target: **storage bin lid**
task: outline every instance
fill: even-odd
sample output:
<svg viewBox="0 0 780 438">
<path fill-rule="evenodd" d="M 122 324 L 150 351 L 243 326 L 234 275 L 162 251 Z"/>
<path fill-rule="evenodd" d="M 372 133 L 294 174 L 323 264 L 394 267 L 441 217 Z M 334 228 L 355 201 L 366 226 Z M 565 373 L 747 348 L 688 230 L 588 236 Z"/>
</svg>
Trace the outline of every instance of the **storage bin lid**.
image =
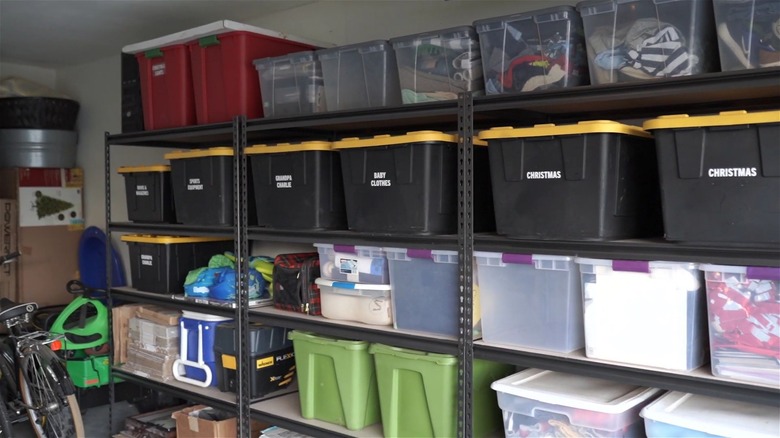
<svg viewBox="0 0 780 438">
<path fill-rule="evenodd" d="M 331 46 L 332 44 L 324 43 L 271 30 L 241 23 L 229 20 L 221 20 L 204 25 L 142 42 L 131 44 L 122 48 L 122 52 L 132 54 L 163 47 L 186 43 L 204 37 L 236 31 L 242 31 L 300 43 L 316 47 L 322 47 Z"/>
<path fill-rule="evenodd" d="M 301 341 L 324 345 L 334 348 L 356 351 L 367 350 L 369 347 L 369 341 L 357 341 L 334 338 L 329 337 L 305 331 L 293 330 L 288 333 L 288 339 L 292 341 Z"/>
<path fill-rule="evenodd" d="M 651 134 L 639 127 L 608 120 L 594 120 L 590 121 L 582 121 L 576 124 L 561 125 L 551 124 L 538 124 L 531 127 L 520 128 L 508 127 L 496 127 L 480 132 L 478 138 L 482 140 L 513 138 L 522 138 L 588 134 L 595 133 L 605 133 L 629 135 L 639 137 L 652 138 Z"/>
<path fill-rule="evenodd" d="M 755 112 L 748 112 L 744 110 L 728 111 L 721 112 L 717 115 L 695 116 L 690 116 L 686 114 L 667 115 L 645 121 L 642 127 L 647 130 L 660 129 L 691 128 L 717 126 L 730 126 L 773 123 L 780 123 L 780 110 Z"/>
<path fill-rule="evenodd" d="M 475 30 L 472 26 L 460 26 L 439 30 L 428 31 L 420 33 L 393 38 L 389 40 L 395 49 L 404 48 L 422 45 L 430 45 L 439 46 L 446 49 L 466 50 L 475 46 L 478 48 L 478 37 Z"/>
<path fill-rule="evenodd" d="M 170 165 L 151 165 L 149 166 L 122 166 L 118 168 L 118 173 L 122 174 L 125 173 L 130 173 L 153 172 L 170 172 Z"/>
<path fill-rule="evenodd" d="M 371 41 L 346 45 L 343 45 L 331 48 L 323 49 L 316 51 L 316 56 L 321 60 L 325 60 L 337 58 L 341 52 L 356 51 L 360 53 L 365 53 L 391 51 L 392 48 L 387 40 L 374 40 Z"/>
<path fill-rule="evenodd" d="M 232 240 L 232 238 L 208 237 L 184 236 L 167 236 L 147 235 L 129 234 L 120 236 L 120 241 L 141 243 L 164 244 L 202 243 L 203 242 L 226 241 Z"/>
<path fill-rule="evenodd" d="M 377 135 L 371 138 L 363 138 L 351 137 L 333 142 L 333 149 L 362 148 L 380 146 L 384 146 L 413 143 L 432 142 L 440 142 L 453 143 L 457 144 L 457 135 L 445 133 L 440 131 L 423 130 L 410 132 L 402 135 L 391 135 L 387 134 Z M 475 138 L 473 142 L 475 146 L 485 146 L 486 143 Z"/>
<path fill-rule="evenodd" d="M 215 148 L 204 149 L 182 150 L 165 153 L 164 158 L 170 160 L 181 159 L 224 156 L 234 156 L 234 151 L 232 147 L 213 147 Z"/>
<path fill-rule="evenodd" d="M 635 2 L 640 0 L 583 0 L 576 4 L 576 8 L 583 17 L 586 16 L 601 14 L 606 13 L 611 13 L 617 10 L 618 3 L 625 2 Z"/>
<path fill-rule="evenodd" d="M 282 143 L 274 145 L 254 145 L 245 149 L 245 153 L 249 155 L 258 154 L 280 153 L 314 151 L 333 151 L 332 144 L 331 142 L 323 141 L 305 141 L 307 142 L 295 143 Z"/>
<path fill-rule="evenodd" d="M 336 244 L 322 243 L 314 243 L 313 246 L 319 249 L 329 249 L 335 252 L 344 253 L 356 254 L 360 251 L 365 251 L 376 252 L 383 255 L 384 251 L 382 247 L 371 246 L 351 245 Z"/>
<path fill-rule="evenodd" d="M 280 61 L 286 61 L 294 65 L 302 63 L 316 62 L 314 51 L 301 51 L 284 55 L 272 57 L 268 57 L 252 60 L 255 67 L 259 69 L 261 66 L 265 68 Z"/>
<path fill-rule="evenodd" d="M 332 287 L 334 292 L 352 296 L 360 296 L 376 298 L 390 296 L 391 286 L 383 284 L 365 284 L 342 281 L 329 280 L 322 278 L 317 278 L 315 281 L 316 284 L 321 286 Z"/>
<path fill-rule="evenodd" d="M 647 272 L 651 269 L 669 269 L 680 268 L 688 270 L 693 270 L 698 268 L 698 264 L 689 262 L 646 261 L 642 260 L 621 260 L 599 259 L 581 258 L 576 256 L 575 262 L 579 264 L 584 264 L 609 267 L 615 270 L 624 271 Z"/>
<path fill-rule="evenodd" d="M 369 354 L 385 354 L 409 360 L 417 360 L 421 361 L 432 362 L 438 365 L 451 366 L 457 364 L 457 358 L 451 355 L 427 352 L 390 346 L 377 343 L 372 343 L 369 349 Z"/>
<path fill-rule="evenodd" d="M 524 20 L 533 20 L 538 24 L 571 19 L 579 14 L 573 6 L 563 6 L 546 8 L 525 13 L 519 13 L 490 18 L 477 20 L 472 23 L 478 33 L 488 32 L 493 30 L 504 29 L 508 23 Z"/>
<path fill-rule="evenodd" d="M 435 250 L 411 248 L 391 248 L 385 247 L 384 250 L 389 260 L 423 259 L 432 260 L 437 263 L 448 263 L 452 264 L 457 263 L 458 251 L 442 250 Z"/>
<path fill-rule="evenodd" d="M 698 431 L 715 436 L 732 437 L 748 436 L 753 437 L 777 437 L 780 430 L 780 418 L 777 407 L 716 398 L 680 392 L 669 392 L 641 410 L 640 415 L 647 419 Z"/>
<path fill-rule="evenodd" d="M 570 262 L 574 260 L 573 256 L 544 255 L 534 254 L 505 253 L 497 252 L 475 251 L 472 256 L 477 257 L 499 259 L 504 263 L 523 264 L 531 264 L 535 261 L 550 260 Z"/>
<path fill-rule="evenodd" d="M 182 317 L 195 320 L 199 320 L 212 322 L 219 321 L 230 321 L 232 318 L 215 315 L 208 314 L 186 310 L 182 310 Z"/>
<path fill-rule="evenodd" d="M 743 266 L 731 266 L 707 264 L 698 265 L 700 270 L 708 272 L 720 272 L 745 275 L 749 279 L 780 281 L 780 267 L 765 267 Z"/>
<path fill-rule="evenodd" d="M 491 383 L 491 388 L 502 393 L 546 403 L 610 414 L 620 414 L 647 400 L 657 394 L 661 390 L 620 383 L 613 381 L 571 374 L 535 369 L 528 369 Z"/>
</svg>

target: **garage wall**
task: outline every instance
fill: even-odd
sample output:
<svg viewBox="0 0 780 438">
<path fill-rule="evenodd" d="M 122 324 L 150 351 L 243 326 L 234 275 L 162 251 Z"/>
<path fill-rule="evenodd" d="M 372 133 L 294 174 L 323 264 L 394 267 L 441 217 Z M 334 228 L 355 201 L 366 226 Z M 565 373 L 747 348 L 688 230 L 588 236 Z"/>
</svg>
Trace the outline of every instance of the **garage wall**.
<svg viewBox="0 0 780 438">
<path fill-rule="evenodd" d="M 0 62 L 0 79 L 13 76 L 27 79 L 48 87 L 56 89 L 56 83 L 57 71 L 53 69 L 37 67 L 28 65 L 8 62 Z"/>
</svg>

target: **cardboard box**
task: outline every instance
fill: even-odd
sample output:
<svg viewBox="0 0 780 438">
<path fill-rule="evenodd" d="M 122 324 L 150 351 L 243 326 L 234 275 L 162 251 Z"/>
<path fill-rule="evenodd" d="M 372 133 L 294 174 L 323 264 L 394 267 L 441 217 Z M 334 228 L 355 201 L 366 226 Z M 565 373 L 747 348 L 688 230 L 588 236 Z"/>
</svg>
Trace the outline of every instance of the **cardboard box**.
<svg viewBox="0 0 780 438">
<path fill-rule="evenodd" d="M 17 201 L 8 199 L 0 199 L 0 255 L 4 255 L 18 250 L 18 225 Z M 18 260 L 0 266 L 0 297 L 15 300 L 17 288 L 17 282 Z"/>
<path fill-rule="evenodd" d="M 78 277 L 78 245 L 84 226 L 81 200 L 84 175 L 80 169 L 31 168 L 0 169 L 0 198 L 16 201 L 17 209 L 15 238 L 22 257 L 17 261 L 16 292 L 12 299 L 23 302 L 37 302 L 40 307 L 70 303 L 73 297 L 64 289 L 67 282 Z M 3 213 L 4 230 L 7 221 Z M 10 233 L 15 233 L 9 225 Z"/>
<path fill-rule="evenodd" d="M 136 311 L 136 316 L 162 325 L 178 325 L 181 315 L 181 311 L 176 309 L 168 309 L 160 306 L 148 305 L 143 305 L 145 306 L 138 307 Z"/>
<path fill-rule="evenodd" d="M 213 409 L 203 405 L 197 405 L 188 407 L 173 413 L 172 416 L 176 421 L 177 438 L 232 438 L 237 436 L 237 420 L 235 416 L 221 421 L 212 421 L 194 416 L 189 415 L 205 409 Z M 251 420 L 251 437 L 259 436 L 261 430 L 267 428 L 269 424 Z"/>
<path fill-rule="evenodd" d="M 128 324 L 130 319 L 135 316 L 138 309 L 143 306 L 140 304 L 128 304 L 112 308 L 112 325 L 114 348 L 114 364 L 121 364 L 127 362 L 128 331 L 129 332 Z"/>
</svg>

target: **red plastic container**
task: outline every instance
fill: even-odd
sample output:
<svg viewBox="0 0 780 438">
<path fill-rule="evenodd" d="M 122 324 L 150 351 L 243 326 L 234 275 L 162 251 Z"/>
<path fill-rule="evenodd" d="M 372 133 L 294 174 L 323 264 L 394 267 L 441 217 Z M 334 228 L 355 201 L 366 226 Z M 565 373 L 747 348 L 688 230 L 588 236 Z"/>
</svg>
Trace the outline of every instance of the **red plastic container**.
<svg viewBox="0 0 780 438">
<path fill-rule="evenodd" d="M 299 51 L 312 50 L 313 46 L 295 41 L 244 31 L 233 31 L 205 37 L 188 43 L 192 63 L 191 67 L 195 101 L 197 124 L 203 124 L 230 121 L 235 115 L 244 115 L 249 119 L 263 117 L 262 102 L 256 68 L 252 60 L 283 55 Z"/>
<path fill-rule="evenodd" d="M 185 43 L 138 53 L 134 54 L 138 60 L 141 84 L 144 124 L 146 130 L 152 130 L 187 126 L 196 124 L 195 104 L 190 66 L 190 53 Z"/>
</svg>

